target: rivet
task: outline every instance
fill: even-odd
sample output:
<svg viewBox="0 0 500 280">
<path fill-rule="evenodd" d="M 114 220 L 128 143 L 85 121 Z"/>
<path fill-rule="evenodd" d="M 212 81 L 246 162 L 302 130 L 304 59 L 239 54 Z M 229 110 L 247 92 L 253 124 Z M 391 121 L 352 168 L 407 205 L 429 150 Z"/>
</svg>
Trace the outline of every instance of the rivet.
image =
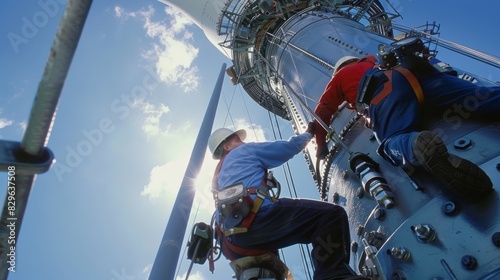
<svg viewBox="0 0 500 280">
<path fill-rule="evenodd" d="M 358 225 L 357 230 L 357 236 L 361 236 L 364 230 L 364 227 L 362 225 Z"/>
<path fill-rule="evenodd" d="M 358 249 L 358 243 L 355 241 L 354 240 L 351 244 L 351 252 L 356 253 Z"/>
<path fill-rule="evenodd" d="M 461 261 L 463 266 L 467 269 L 469 270 L 473 270 L 477 267 L 478 263 L 476 258 L 470 255 L 466 255 L 464 256 L 463 256 Z"/>
<path fill-rule="evenodd" d="M 442 210 L 444 214 L 448 216 L 452 216 L 456 214 L 458 211 L 457 207 L 456 207 L 455 203 L 454 203 L 450 201 L 446 201 L 442 206 Z"/>
<path fill-rule="evenodd" d="M 364 189 L 361 187 L 360 186 L 357 190 L 356 195 L 358 198 L 363 198 L 364 194 Z"/>
<path fill-rule="evenodd" d="M 349 174 L 348 170 L 344 170 L 342 175 L 344 180 L 348 179 L 349 175 Z"/>
</svg>

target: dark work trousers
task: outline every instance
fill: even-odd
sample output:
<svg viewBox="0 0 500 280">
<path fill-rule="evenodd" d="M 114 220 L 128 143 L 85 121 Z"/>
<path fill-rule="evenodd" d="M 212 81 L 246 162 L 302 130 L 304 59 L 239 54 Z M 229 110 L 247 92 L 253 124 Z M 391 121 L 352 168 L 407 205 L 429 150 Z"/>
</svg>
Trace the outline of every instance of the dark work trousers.
<svg viewBox="0 0 500 280">
<path fill-rule="evenodd" d="M 314 279 L 319 280 L 331 279 L 337 276 L 349 276 L 356 275 L 349 266 L 350 248 L 350 237 L 348 219 L 345 210 L 340 206 L 321 201 L 305 199 L 282 198 L 275 202 L 262 207 L 258 212 L 247 233 L 236 234 L 229 236 L 229 240 L 235 245 L 243 248 L 276 250 L 296 244 L 312 244 L 313 249 L 311 254 L 315 268 Z"/>
<path fill-rule="evenodd" d="M 481 115 L 498 120 L 500 115 L 500 87 L 482 87 L 468 81 L 433 70 L 428 71 L 413 71 L 422 88 L 425 101 L 420 105 L 413 89 L 406 78 L 400 73 L 392 70 L 392 92 L 376 105 L 370 105 L 370 111 L 373 129 L 377 139 L 381 145 L 378 150 L 379 154 L 394 165 L 399 166 L 408 163 L 419 166 L 412 153 L 412 143 L 420 130 L 421 132 L 422 114 L 431 113 L 440 117 L 451 126 L 459 126 L 462 120 Z M 373 98 L 382 90 L 382 85 L 374 93 Z"/>
</svg>

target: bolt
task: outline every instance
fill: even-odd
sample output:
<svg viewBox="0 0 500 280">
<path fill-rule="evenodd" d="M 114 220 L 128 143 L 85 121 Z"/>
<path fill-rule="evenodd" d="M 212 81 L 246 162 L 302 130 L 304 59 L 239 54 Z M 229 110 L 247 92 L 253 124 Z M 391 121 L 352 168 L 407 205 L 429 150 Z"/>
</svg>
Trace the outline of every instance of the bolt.
<svg viewBox="0 0 500 280">
<path fill-rule="evenodd" d="M 499 172 L 500 170 L 500 163 L 497 163 L 496 168 Z"/>
<path fill-rule="evenodd" d="M 363 198 L 364 196 L 364 189 L 361 187 L 360 186 L 357 190 L 356 196 L 359 198 Z"/>
<path fill-rule="evenodd" d="M 449 202 L 445 202 L 442 206 L 442 210 L 445 215 L 450 216 L 454 216 L 458 211 L 457 207 L 456 206 L 454 202 L 448 201 Z"/>
<path fill-rule="evenodd" d="M 469 270 L 473 270 L 477 267 L 478 263 L 476 258 L 470 255 L 466 255 L 464 256 L 463 256 L 461 261 L 463 266 L 467 269 Z"/>
<path fill-rule="evenodd" d="M 351 244 L 351 252 L 356 253 L 358 249 L 358 243 L 355 241 L 354 240 Z"/>
<path fill-rule="evenodd" d="M 410 257 L 410 253 L 403 247 L 394 247 L 390 250 L 390 254 L 394 257 L 401 260 L 401 261 L 405 261 L 409 259 Z"/>
<path fill-rule="evenodd" d="M 374 218 L 377 220 L 382 221 L 384 220 L 386 215 L 385 216 L 385 211 L 382 209 L 377 209 L 374 214 Z"/>
<path fill-rule="evenodd" d="M 492 241 L 496 247 L 500 247 L 500 232 L 495 232 L 492 236 Z"/>
<path fill-rule="evenodd" d="M 457 149 L 461 150 L 465 150 L 470 147 L 472 146 L 472 141 L 470 139 L 464 138 L 460 138 L 454 142 L 454 147 Z"/>
<path fill-rule="evenodd" d="M 401 271 L 397 271 L 393 272 L 391 276 L 391 280 L 405 280 L 407 279 L 403 272 Z"/>
<path fill-rule="evenodd" d="M 336 203 L 339 201 L 339 195 L 336 191 L 333 195 L 333 202 Z"/>
<path fill-rule="evenodd" d="M 421 242 L 425 242 L 426 243 L 434 241 L 436 237 L 436 232 L 432 226 L 424 224 L 425 225 L 418 225 L 414 227 L 412 225 L 411 229 L 415 232 L 416 236 Z"/>
<path fill-rule="evenodd" d="M 357 236 L 361 236 L 364 230 L 364 226 L 360 225 L 357 227 Z"/>
<path fill-rule="evenodd" d="M 376 275 L 372 270 L 373 269 L 369 267 L 368 268 L 365 264 L 362 268 L 361 272 L 362 276 L 369 277 Z"/>
</svg>

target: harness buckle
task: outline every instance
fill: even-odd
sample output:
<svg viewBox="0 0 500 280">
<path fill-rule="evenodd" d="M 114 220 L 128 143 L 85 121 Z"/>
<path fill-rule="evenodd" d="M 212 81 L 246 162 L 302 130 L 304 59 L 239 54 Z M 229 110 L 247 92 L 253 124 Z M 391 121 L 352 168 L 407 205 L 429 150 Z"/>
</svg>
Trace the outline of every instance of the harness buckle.
<svg viewBox="0 0 500 280">
<path fill-rule="evenodd" d="M 281 190 L 281 185 L 278 180 L 274 177 L 273 171 L 268 171 L 266 177 L 266 182 L 265 184 L 267 188 L 267 192 L 273 202 L 277 201 L 279 197 Z M 269 192 L 272 192 L 272 195 L 269 195 Z M 274 190 L 275 188 L 276 190 L 276 191 Z"/>
</svg>

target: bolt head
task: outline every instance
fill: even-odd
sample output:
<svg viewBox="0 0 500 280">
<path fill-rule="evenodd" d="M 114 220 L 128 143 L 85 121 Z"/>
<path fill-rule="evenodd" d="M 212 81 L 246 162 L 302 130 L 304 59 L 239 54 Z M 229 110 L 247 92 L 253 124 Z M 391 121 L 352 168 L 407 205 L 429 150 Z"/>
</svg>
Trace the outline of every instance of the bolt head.
<svg viewBox="0 0 500 280">
<path fill-rule="evenodd" d="M 461 139 L 457 139 L 454 143 L 454 147 L 457 149 L 461 150 L 465 150 L 470 147 L 472 146 L 472 141 L 470 139 L 466 138 L 459 138 Z"/>
<path fill-rule="evenodd" d="M 450 216 L 454 216 L 458 211 L 458 207 L 455 205 L 456 204 L 450 201 L 446 201 L 442 206 L 442 210 L 445 215 Z"/>
<path fill-rule="evenodd" d="M 473 270 L 477 267 L 478 263 L 476 258 L 470 255 L 466 255 L 464 256 L 463 256 L 461 261 L 463 266 L 467 269 L 469 270 Z"/>
<path fill-rule="evenodd" d="M 500 232 L 495 232 L 492 236 L 492 241 L 496 247 L 500 247 Z"/>
</svg>

